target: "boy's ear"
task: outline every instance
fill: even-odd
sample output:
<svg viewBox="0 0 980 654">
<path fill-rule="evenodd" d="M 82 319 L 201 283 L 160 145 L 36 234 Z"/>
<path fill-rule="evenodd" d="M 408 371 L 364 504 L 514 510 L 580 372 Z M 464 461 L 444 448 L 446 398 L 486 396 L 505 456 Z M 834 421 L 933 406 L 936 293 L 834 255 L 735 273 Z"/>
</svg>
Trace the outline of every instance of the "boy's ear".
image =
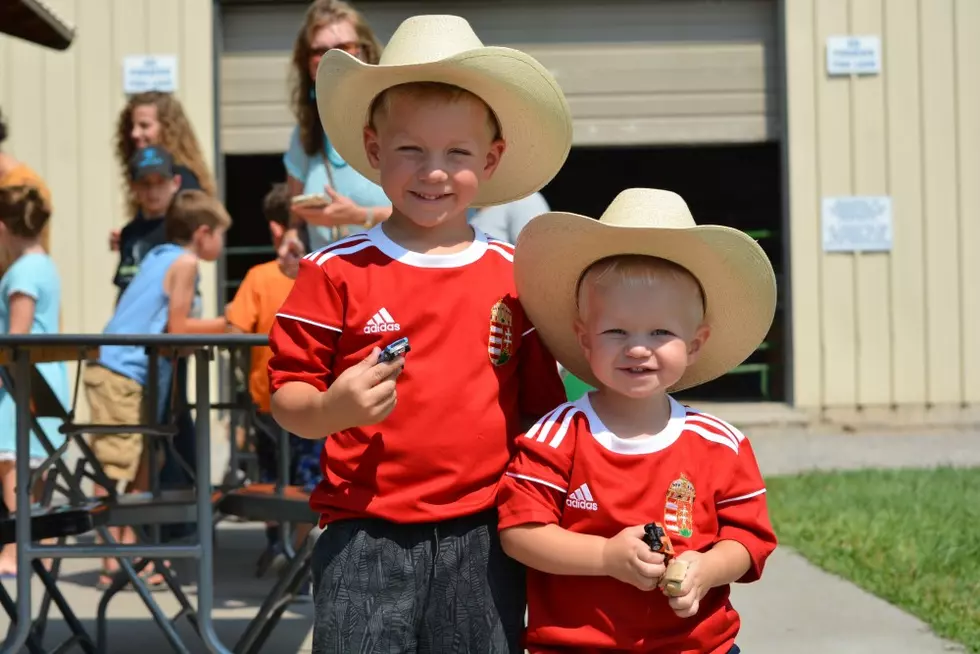
<svg viewBox="0 0 980 654">
<path fill-rule="evenodd" d="M 371 166 L 377 170 L 380 166 L 380 145 L 377 132 L 372 126 L 365 126 L 363 132 L 363 138 L 366 155 Z"/>
<path fill-rule="evenodd" d="M 282 238 L 285 232 L 285 227 L 277 222 L 269 221 L 269 227 L 271 236 L 273 241 L 278 244 L 278 243 Z"/>
<path fill-rule="evenodd" d="M 588 334 L 587 328 L 585 324 L 581 319 L 577 317 L 573 325 L 574 330 L 579 346 L 586 355 L 589 356 L 591 349 L 591 343 Z"/>
<path fill-rule="evenodd" d="M 182 179 L 180 174 L 175 174 L 172 179 L 174 186 L 175 189 L 180 189 L 182 183 Z"/>
<path fill-rule="evenodd" d="M 486 160 L 486 164 L 484 169 L 485 179 L 489 180 L 493 175 L 498 166 L 503 155 L 506 149 L 506 141 L 500 138 L 493 141 L 487 154 Z"/>
<path fill-rule="evenodd" d="M 692 365 L 697 359 L 704 345 L 710 336 L 711 330 L 709 324 L 703 323 L 697 328 L 694 336 L 688 344 L 688 366 Z"/>
</svg>

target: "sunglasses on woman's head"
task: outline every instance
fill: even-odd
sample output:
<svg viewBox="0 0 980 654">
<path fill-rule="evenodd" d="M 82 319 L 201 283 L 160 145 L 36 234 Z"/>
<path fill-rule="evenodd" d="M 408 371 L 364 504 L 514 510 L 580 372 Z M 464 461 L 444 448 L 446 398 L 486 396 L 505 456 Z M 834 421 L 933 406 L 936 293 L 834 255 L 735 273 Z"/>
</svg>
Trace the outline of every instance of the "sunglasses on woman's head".
<svg viewBox="0 0 980 654">
<path fill-rule="evenodd" d="M 354 56 L 360 56 L 363 44 L 356 42 L 349 42 L 341 43 L 331 47 L 310 48 L 310 57 L 322 57 L 331 50 L 341 50 Z"/>
</svg>

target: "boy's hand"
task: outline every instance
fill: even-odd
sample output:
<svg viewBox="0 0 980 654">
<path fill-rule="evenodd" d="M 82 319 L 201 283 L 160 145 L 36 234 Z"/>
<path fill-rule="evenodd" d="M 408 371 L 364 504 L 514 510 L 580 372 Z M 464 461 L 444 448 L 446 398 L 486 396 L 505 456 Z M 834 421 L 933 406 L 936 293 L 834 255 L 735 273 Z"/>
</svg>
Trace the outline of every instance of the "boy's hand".
<svg viewBox="0 0 980 654">
<path fill-rule="evenodd" d="M 109 237 L 109 243 L 110 251 L 119 251 L 121 232 L 121 230 L 117 229 L 111 229 Z"/>
<path fill-rule="evenodd" d="M 306 254 L 304 245 L 298 236 L 295 230 L 289 230 L 284 236 L 277 252 L 277 262 L 282 273 L 291 279 L 295 279 L 298 275 L 300 259 Z"/>
<path fill-rule="evenodd" d="M 656 589 L 659 581 L 665 572 L 664 558 L 663 554 L 652 552 L 643 538 L 645 532 L 642 524 L 625 529 L 607 541 L 603 549 L 603 565 L 607 575 L 645 591 Z"/>
<path fill-rule="evenodd" d="M 703 554 L 696 551 L 685 551 L 675 558 L 680 561 L 685 561 L 688 565 L 687 572 L 678 594 L 672 597 L 668 595 L 670 606 L 678 617 L 685 618 L 694 616 L 699 611 L 699 602 L 711 587 L 703 575 L 704 569 L 700 564 Z"/>
<path fill-rule="evenodd" d="M 345 423 L 351 426 L 362 426 L 376 424 L 385 419 L 394 409 L 397 401 L 396 380 L 404 365 L 404 358 L 400 357 L 390 362 L 378 362 L 380 349 L 375 347 L 365 359 L 342 372 L 332 385 L 337 398 L 336 406 L 345 407 L 347 412 Z"/>
</svg>

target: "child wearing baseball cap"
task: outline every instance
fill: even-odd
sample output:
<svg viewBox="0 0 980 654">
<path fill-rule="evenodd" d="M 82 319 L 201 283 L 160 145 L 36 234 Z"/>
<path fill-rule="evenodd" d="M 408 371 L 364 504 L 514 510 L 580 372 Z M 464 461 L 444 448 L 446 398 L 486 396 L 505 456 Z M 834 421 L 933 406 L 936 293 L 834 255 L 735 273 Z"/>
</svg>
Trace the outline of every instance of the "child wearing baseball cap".
<svg viewBox="0 0 980 654">
<path fill-rule="evenodd" d="M 727 421 L 679 404 L 670 394 L 717 378 L 747 358 L 763 340 L 775 315 L 776 285 L 771 264 L 758 244 L 742 232 L 724 226 L 696 225 L 684 200 L 673 192 L 631 188 L 619 194 L 599 220 L 555 211 L 533 219 L 522 232 L 515 251 L 515 276 L 520 297 L 543 342 L 566 369 L 598 389 L 551 411 L 518 440 L 517 452 L 500 484 L 499 523 L 504 551 L 528 566 L 528 647 L 529 652 L 617 650 L 671 654 L 735 654 L 740 620 L 729 601 L 729 584 L 757 580 L 777 542 L 767 512 L 764 482 L 747 438 Z"/>
<path fill-rule="evenodd" d="M 394 207 L 388 221 L 307 255 L 270 332 L 272 413 L 283 428 L 307 439 L 327 439 L 320 458 L 323 478 L 310 498 L 325 530 L 316 542 L 312 564 L 315 607 L 313 650 L 319 654 L 357 652 L 521 652 L 525 596 L 524 568 L 503 553 L 497 533 L 496 490 L 510 457 L 515 437 L 565 397 L 554 358 L 546 351 L 518 301 L 512 270 L 513 247 L 469 226 L 466 214 L 470 206 L 500 204 L 531 195 L 555 176 L 571 149 L 571 118 L 564 95 L 551 74 L 535 59 L 515 49 L 484 46 L 467 22 L 457 16 L 417 16 L 405 21 L 392 36 L 378 65 L 369 65 L 340 50 L 329 51 L 319 64 L 316 94 L 321 123 L 344 162 L 382 187 Z M 388 361 L 379 359 L 381 348 L 408 337 L 411 352 Z"/>
</svg>

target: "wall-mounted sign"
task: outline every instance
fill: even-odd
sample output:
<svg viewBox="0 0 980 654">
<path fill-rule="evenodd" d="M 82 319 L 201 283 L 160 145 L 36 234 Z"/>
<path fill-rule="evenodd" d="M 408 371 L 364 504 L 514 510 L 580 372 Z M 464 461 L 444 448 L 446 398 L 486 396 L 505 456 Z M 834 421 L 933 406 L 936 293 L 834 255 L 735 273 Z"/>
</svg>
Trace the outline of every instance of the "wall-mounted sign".
<svg viewBox="0 0 980 654">
<path fill-rule="evenodd" d="M 176 91 L 178 86 L 178 76 L 177 57 L 173 55 L 140 55 L 124 57 L 123 66 L 123 84 L 124 92 L 129 95 L 149 91 L 158 91 L 172 93 Z"/>
<path fill-rule="evenodd" d="M 890 251 L 892 247 L 892 202 L 889 196 L 850 196 L 848 197 L 827 197 L 822 199 L 822 222 L 823 248 L 825 252 L 873 252 Z"/>
<path fill-rule="evenodd" d="M 827 71 L 829 75 L 866 75 L 879 74 L 881 70 L 881 48 L 879 36 L 875 35 L 868 36 L 828 36 L 826 45 Z"/>
</svg>

